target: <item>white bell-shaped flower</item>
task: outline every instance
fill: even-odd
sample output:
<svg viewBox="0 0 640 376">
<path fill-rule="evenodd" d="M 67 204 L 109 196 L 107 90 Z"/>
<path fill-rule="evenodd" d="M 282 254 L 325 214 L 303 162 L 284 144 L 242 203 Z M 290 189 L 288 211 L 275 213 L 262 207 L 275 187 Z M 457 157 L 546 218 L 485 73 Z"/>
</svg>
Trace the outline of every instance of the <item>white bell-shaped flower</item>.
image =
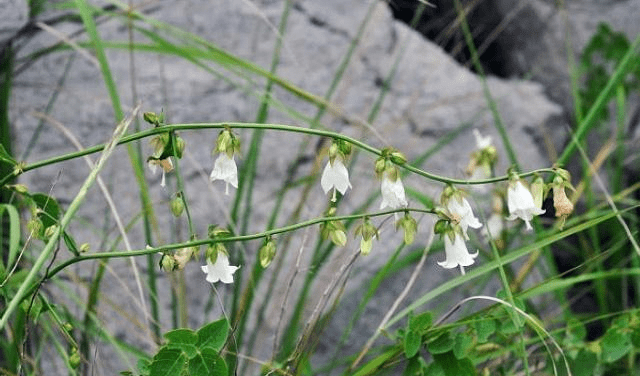
<svg viewBox="0 0 640 376">
<path fill-rule="evenodd" d="M 332 188 L 334 189 L 333 194 L 332 201 L 336 202 L 336 190 L 340 192 L 343 196 L 345 194 L 347 189 L 352 187 L 349 181 L 348 171 L 340 158 L 335 158 L 333 162 L 328 161 L 321 178 L 321 185 L 326 195 Z"/>
<path fill-rule="evenodd" d="M 492 137 L 490 136 L 483 136 L 477 129 L 473 129 L 473 133 L 476 141 L 476 145 L 478 149 L 483 149 L 492 146 Z"/>
<path fill-rule="evenodd" d="M 459 221 L 459 225 L 462 229 L 465 238 L 468 239 L 467 230 L 469 226 L 475 229 L 482 227 L 482 225 L 478 219 L 474 215 L 471 207 L 469 203 L 465 198 L 458 194 L 453 196 L 448 200 L 447 205 L 447 210 L 456 217 Z"/>
<path fill-rule="evenodd" d="M 382 203 L 381 201 L 380 210 L 389 207 L 395 209 L 408 206 L 403 185 L 399 177 L 393 182 L 385 173 L 385 175 L 382 180 L 381 187 Z"/>
<path fill-rule="evenodd" d="M 452 241 L 448 233 L 444 235 L 444 242 L 446 259 L 442 262 L 438 262 L 439 265 L 447 269 L 454 268 L 459 266 L 462 274 L 464 275 L 465 273 L 464 267 L 472 265 L 474 263 L 474 259 L 478 256 L 478 252 L 471 254 L 468 251 L 463 236 L 456 231 L 454 236 L 454 240 Z"/>
<path fill-rule="evenodd" d="M 495 239 L 500 237 L 502 232 L 504 229 L 504 225 L 503 221 L 504 219 L 502 215 L 498 213 L 493 213 L 487 220 L 485 228 L 481 232 L 485 240 L 485 241 L 489 242 L 493 237 Z"/>
<path fill-rule="evenodd" d="M 233 283 L 233 273 L 240 267 L 230 265 L 227 255 L 223 252 L 219 252 L 217 255 L 215 264 L 207 260 L 207 265 L 201 266 L 202 271 L 207 274 L 206 279 L 207 282 L 214 283 L 218 281 L 229 284 L 229 283 Z"/>
<path fill-rule="evenodd" d="M 222 180 L 226 182 L 225 190 L 225 194 L 228 195 L 229 193 L 229 184 L 236 188 L 238 187 L 238 176 L 237 166 L 235 162 L 233 157 L 229 157 L 226 153 L 220 153 L 218 157 L 214 163 L 214 167 L 210 176 L 210 179 L 212 182 L 216 180 Z"/>
<path fill-rule="evenodd" d="M 525 221 L 527 231 L 532 229 L 530 222 L 535 215 L 539 215 L 545 213 L 545 210 L 540 209 L 535 205 L 533 197 L 530 191 L 522 184 L 520 180 L 510 183 L 507 192 L 507 204 L 510 215 L 507 219 L 512 220 L 519 218 Z"/>
</svg>

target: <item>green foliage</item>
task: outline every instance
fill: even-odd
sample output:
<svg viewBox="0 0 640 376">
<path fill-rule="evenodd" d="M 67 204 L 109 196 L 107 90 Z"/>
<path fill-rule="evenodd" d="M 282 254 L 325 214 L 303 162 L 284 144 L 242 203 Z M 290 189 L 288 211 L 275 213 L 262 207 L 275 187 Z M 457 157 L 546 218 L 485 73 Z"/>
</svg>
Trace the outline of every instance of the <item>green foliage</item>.
<svg viewBox="0 0 640 376">
<path fill-rule="evenodd" d="M 229 326 L 226 319 L 221 319 L 205 325 L 196 331 L 188 329 L 175 329 L 164 334 L 167 343 L 159 348 L 157 352 L 150 361 L 142 361 L 137 365 L 141 376 L 180 376 L 184 375 L 199 376 L 226 376 L 229 372 L 226 364 L 220 353 L 227 339 L 229 332 Z"/>
</svg>

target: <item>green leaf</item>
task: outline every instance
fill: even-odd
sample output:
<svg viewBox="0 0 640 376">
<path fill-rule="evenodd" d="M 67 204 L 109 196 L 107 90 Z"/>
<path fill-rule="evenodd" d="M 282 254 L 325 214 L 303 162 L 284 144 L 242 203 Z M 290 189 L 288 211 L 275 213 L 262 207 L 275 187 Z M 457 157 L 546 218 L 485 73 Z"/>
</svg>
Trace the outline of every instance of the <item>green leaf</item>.
<svg viewBox="0 0 640 376">
<path fill-rule="evenodd" d="M 186 364 L 187 360 L 183 352 L 178 349 L 171 349 L 163 346 L 154 357 L 150 366 L 150 376 L 180 376 Z"/>
<path fill-rule="evenodd" d="M 218 355 L 216 351 L 210 348 L 204 348 L 202 352 L 189 361 L 189 376 L 226 376 L 228 372 L 227 366 L 223 359 Z"/>
<path fill-rule="evenodd" d="M 60 209 L 57 201 L 53 198 L 45 194 L 41 193 L 34 193 L 31 197 L 34 202 L 38 208 L 42 211 L 38 216 L 43 224 L 43 230 L 50 226 L 57 224 L 60 216 Z"/>
<path fill-rule="evenodd" d="M 444 376 L 471 376 L 476 375 L 475 369 L 469 359 L 464 359 L 460 361 L 454 356 L 453 352 L 445 352 L 447 353 L 437 354 L 433 355 L 434 361 L 439 364 L 444 372 Z M 426 373 L 429 375 L 431 373 Z"/>
<path fill-rule="evenodd" d="M 602 349 L 602 359 L 606 362 L 610 363 L 619 359 L 628 353 L 632 347 L 629 337 L 616 329 L 609 329 L 601 340 L 600 344 Z"/>
<path fill-rule="evenodd" d="M 464 359 L 473 345 L 473 337 L 469 333 L 465 332 L 460 332 L 456 334 L 454 341 L 453 353 L 457 359 Z"/>
<path fill-rule="evenodd" d="M 227 320 L 225 318 L 218 320 L 204 326 L 197 331 L 198 339 L 196 346 L 201 349 L 208 347 L 218 352 L 221 350 L 225 343 L 228 335 L 229 327 Z"/>
<path fill-rule="evenodd" d="M 189 329 L 181 328 L 183 329 L 176 329 L 168 332 L 163 335 L 169 342 L 165 347 L 173 349 L 178 349 L 185 353 L 188 358 L 190 359 L 197 355 L 197 351 L 196 344 L 198 340 L 198 335 L 193 331 Z"/>
<path fill-rule="evenodd" d="M 428 349 L 431 354 L 440 354 L 448 352 L 452 349 L 454 345 L 454 341 L 451 336 L 451 332 L 445 332 L 434 340 L 428 344 Z"/>
<path fill-rule="evenodd" d="M 573 376 L 589 376 L 593 375 L 595 366 L 597 365 L 597 354 L 583 348 L 578 354 L 575 359 L 569 359 L 570 367 Z"/>
<path fill-rule="evenodd" d="M 67 247 L 74 255 L 79 256 L 80 252 L 79 251 L 76 243 L 74 239 L 65 231 L 64 230 L 62 235 L 64 242 Z"/>
<path fill-rule="evenodd" d="M 406 330 L 404 338 L 404 353 L 407 358 L 411 358 L 415 356 L 418 352 L 420 348 L 422 336 L 417 332 L 413 330 Z"/>
<path fill-rule="evenodd" d="M 8 163 L 12 165 L 16 165 L 17 163 L 11 156 L 7 151 L 4 146 L 0 143 L 0 162 L 3 162 Z"/>
<path fill-rule="evenodd" d="M 424 376 L 427 369 L 426 364 L 423 358 L 419 356 L 417 356 L 410 359 L 409 360 L 405 369 L 402 375 L 405 376 Z"/>
<path fill-rule="evenodd" d="M 474 327 L 476 331 L 479 343 L 483 343 L 487 342 L 489 337 L 495 332 L 496 328 L 496 322 L 492 317 L 486 316 L 474 322 Z"/>
<path fill-rule="evenodd" d="M 409 329 L 423 333 L 432 326 L 432 320 L 433 320 L 431 312 L 428 311 L 418 315 L 410 317 L 409 322 Z"/>
<path fill-rule="evenodd" d="M 19 250 L 20 232 L 20 226 L 19 215 L 17 210 L 14 206 L 7 204 L 0 204 L 0 219 L 3 216 L 5 211 L 6 211 L 9 217 L 9 245 L 7 261 L 7 269 L 9 270 L 13 267 L 13 262 L 15 261 Z M 0 257 L 0 264 L 2 262 Z M 4 281 L 4 275 L 3 278 Z"/>
</svg>

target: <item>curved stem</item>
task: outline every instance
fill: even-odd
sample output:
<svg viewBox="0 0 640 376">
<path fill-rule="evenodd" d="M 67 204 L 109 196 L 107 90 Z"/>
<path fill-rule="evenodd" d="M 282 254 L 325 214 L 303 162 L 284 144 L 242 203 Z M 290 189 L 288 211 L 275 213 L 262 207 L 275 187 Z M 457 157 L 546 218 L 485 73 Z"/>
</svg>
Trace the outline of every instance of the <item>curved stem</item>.
<svg viewBox="0 0 640 376">
<path fill-rule="evenodd" d="M 125 144 L 140 139 L 165 132 L 208 129 L 221 129 L 227 127 L 238 129 L 263 129 L 307 134 L 343 140 L 361 149 L 380 156 L 380 150 L 354 138 L 331 131 L 279 124 L 239 123 L 228 122 L 226 123 L 197 123 L 171 124 L 138 132 L 122 138 L 118 144 Z M 455 179 L 432 174 L 408 164 L 398 165 L 398 166 L 426 178 L 448 184 L 468 185 L 485 184 L 508 180 L 508 175 L 486 179 L 472 180 Z M 69 160 L 104 150 L 104 145 L 97 145 L 81 151 L 70 153 L 22 166 L 19 173 L 23 173 L 40 167 Z M 530 176 L 536 173 L 552 173 L 553 169 L 545 168 L 519 174 L 520 177 Z M 1 185 L 14 175 L 9 175 L 0 180 Z"/>
</svg>

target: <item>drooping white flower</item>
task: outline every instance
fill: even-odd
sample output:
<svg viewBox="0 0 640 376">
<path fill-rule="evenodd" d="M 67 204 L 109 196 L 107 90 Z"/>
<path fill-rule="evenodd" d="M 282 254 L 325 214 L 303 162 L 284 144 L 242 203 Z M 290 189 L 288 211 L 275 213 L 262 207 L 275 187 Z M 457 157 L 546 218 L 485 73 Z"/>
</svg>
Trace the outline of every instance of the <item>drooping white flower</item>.
<svg viewBox="0 0 640 376">
<path fill-rule="evenodd" d="M 536 206 L 531 192 L 522 184 L 520 180 L 510 183 L 507 192 L 507 204 L 510 215 L 507 219 L 512 220 L 519 218 L 525 221 L 527 231 L 528 230 L 532 230 L 530 223 L 534 215 L 539 215 L 545 213 L 545 211 Z"/>
<path fill-rule="evenodd" d="M 474 262 L 474 258 L 478 257 L 478 252 L 471 254 L 469 253 L 462 235 L 455 231 L 454 240 L 452 241 L 448 233 L 444 235 L 444 241 L 446 260 L 437 264 L 444 268 L 449 269 L 459 266 L 462 274 L 465 274 L 464 266 L 471 266 Z"/>
<path fill-rule="evenodd" d="M 448 201 L 447 206 L 447 210 L 452 214 L 459 219 L 459 225 L 462 229 L 465 238 L 468 239 L 467 230 L 469 226 L 476 229 L 482 227 L 482 225 L 478 219 L 474 215 L 471 207 L 469 203 L 465 198 L 458 194 L 451 197 Z"/>
<path fill-rule="evenodd" d="M 333 162 L 328 161 L 321 178 L 321 185 L 326 195 L 333 187 L 333 194 L 332 201 L 336 202 L 336 190 L 340 192 L 343 196 L 345 194 L 347 189 L 352 187 L 349 181 L 348 171 L 340 158 L 335 158 Z"/>
<path fill-rule="evenodd" d="M 234 266 L 229 264 L 228 256 L 223 252 L 219 252 L 217 255 L 215 264 L 208 260 L 207 261 L 207 265 L 201 266 L 202 271 L 207 274 L 206 279 L 207 282 L 214 283 L 218 281 L 229 284 L 229 283 L 233 283 L 233 273 L 240 267 Z"/>
<path fill-rule="evenodd" d="M 162 170 L 162 174 L 160 186 L 165 187 L 166 182 L 165 178 L 165 174 L 173 170 L 173 164 L 170 158 L 164 159 L 148 159 L 148 166 L 152 173 L 155 174 L 159 165 Z"/>
<path fill-rule="evenodd" d="M 380 210 L 389 207 L 395 209 L 408 206 L 403 185 L 399 177 L 398 176 L 394 182 L 385 174 L 382 180 L 381 187 L 382 203 L 381 201 Z"/>
<path fill-rule="evenodd" d="M 222 180 L 226 182 L 225 190 L 225 194 L 228 195 L 229 193 L 229 184 L 236 188 L 238 187 L 238 177 L 237 166 L 235 162 L 233 157 L 229 157 L 226 153 L 220 153 L 218 157 L 214 163 L 214 167 L 210 176 L 210 179 L 212 182 L 216 180 Z"/>
</svg>

